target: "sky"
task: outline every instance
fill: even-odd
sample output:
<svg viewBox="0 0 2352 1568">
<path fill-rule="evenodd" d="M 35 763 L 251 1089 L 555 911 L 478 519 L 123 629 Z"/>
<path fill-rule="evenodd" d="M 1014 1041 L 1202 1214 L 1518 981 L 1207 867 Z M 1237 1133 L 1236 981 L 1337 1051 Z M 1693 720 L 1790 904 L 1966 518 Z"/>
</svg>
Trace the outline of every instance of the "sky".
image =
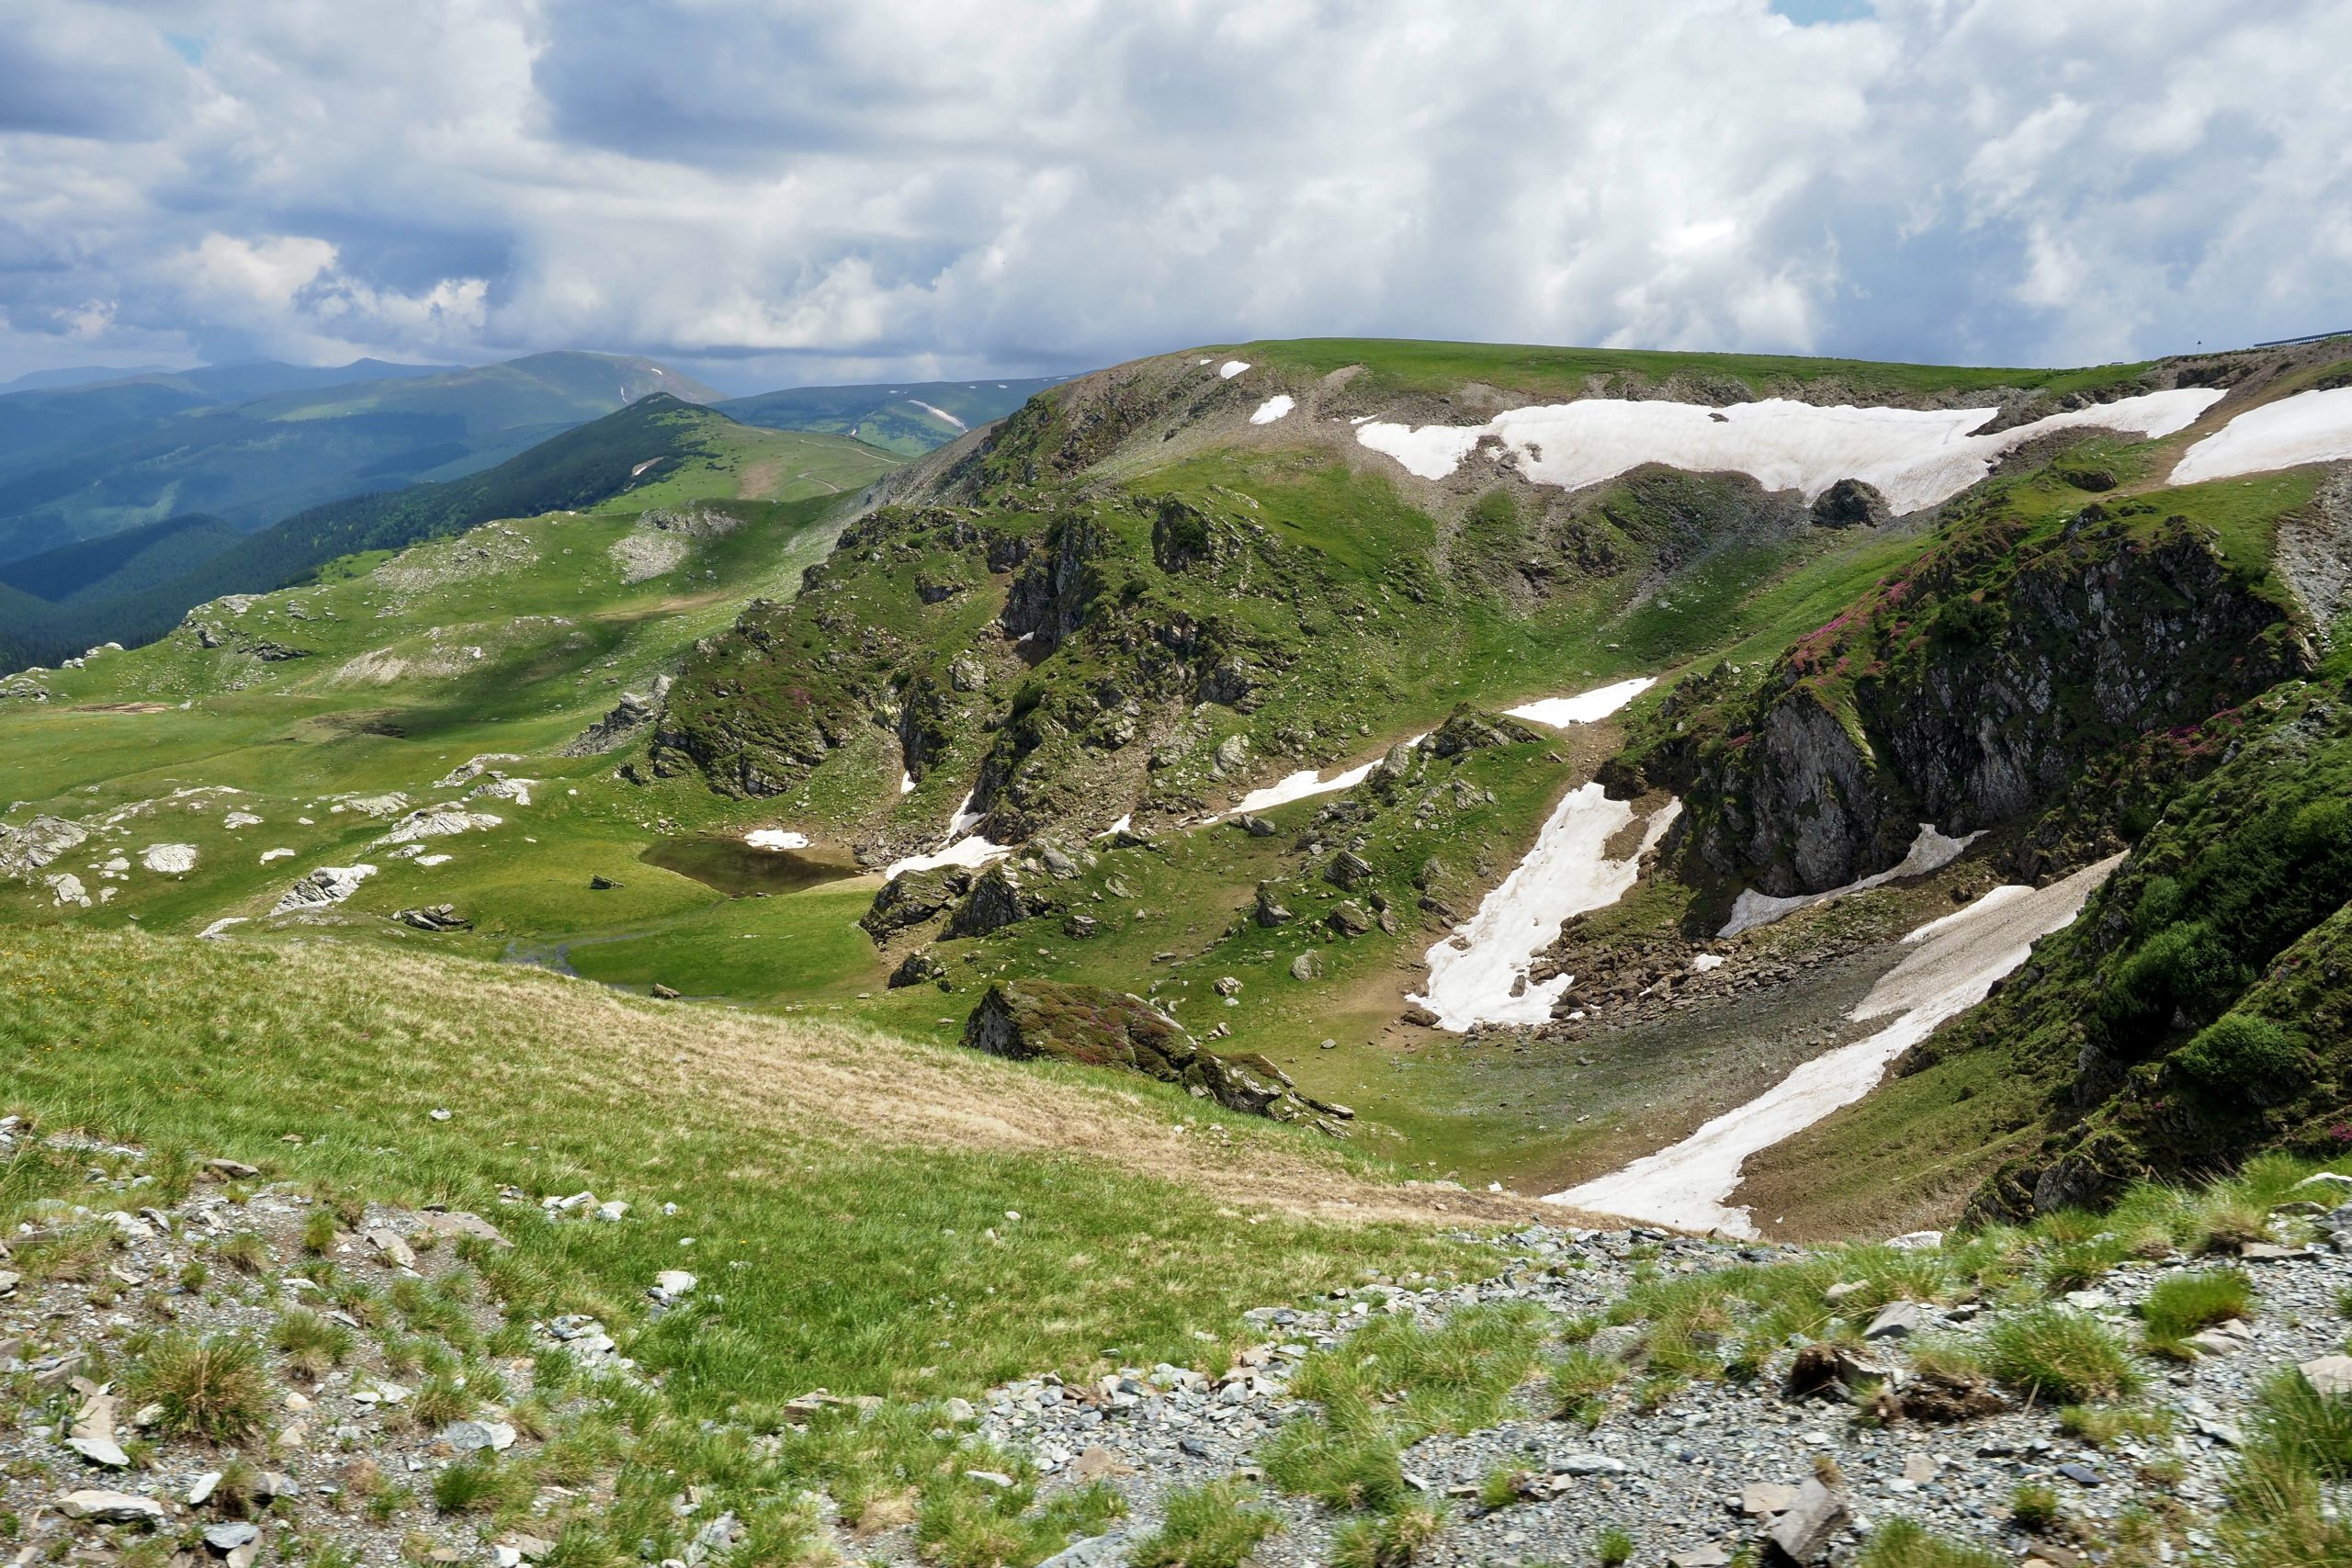
<svg viewBox="0 0 2352 1568">
<path fill-rule="evenodd" d="M 2352 327 L 2352 7 L 2334 0 L 12 0 L 0 42 L 0 378 L 54 366 L 381 358 L 473 363 L 564 346 L 651 355 L 732 390 L 831 381 L 1067 372 L 1186 345 L 1306 335 L 1430 337 L 2026 365 L 2089 363 Z"/>
</svg>

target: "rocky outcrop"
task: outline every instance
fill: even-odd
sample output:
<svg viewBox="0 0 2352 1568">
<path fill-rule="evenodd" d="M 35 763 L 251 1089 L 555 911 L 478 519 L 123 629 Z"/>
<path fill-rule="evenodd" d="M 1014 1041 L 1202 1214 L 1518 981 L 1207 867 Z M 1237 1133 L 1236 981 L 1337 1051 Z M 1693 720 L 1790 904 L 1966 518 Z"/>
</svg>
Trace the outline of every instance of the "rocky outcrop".
<svg viewBox="0 0 2352 1568">
<path fill-rule="evenodd" d="M 1809 514 L 1814 525 L 1826 528 L 1878 527 L 1892 521 L 1894 512 L 1882 492 L 1866 481 L 1849 478 L 1833 484 L 1814 501 Z"/>
<path fill-rule="evenodd" d="M 0 823 L 0 874 L 22 876 L 30 874 L 86 840 L 90 831 L 77 822 L 45 815 L 33 817 L 22 829 Z"/>
<path fill-rule="evenodd" d="M 992 984 L 967 1020 L 963 1044 L 1012 1060 L 1046 1059 L 1125 1070 L 1164 1083 L 1182 1085 L 1193 1094 L 1238 1112 L 1288 1122 L 1309 1121 L 1334 1134 L 1354 1112 L 1300 1094 L 1290 1078 L 1262 1055 L 1223 1056 L 1204 1049 L 1172 1018 L 1135 996 L 1086 986 L 1025 979 Z"/>
<path fill-rule="evenodd" d="M 1650 770 L 1684 795 L 1690 817 L 1685 844 L 1708 867 L 1778 896 L 1831 889 L 1897 863 L 1923 820 L 1954 836 L 2020 818 L 2058 800 L 2086 767 L 2152 731 L 2193 725 L 2312 666 L 2313 652 L 2254 571 L 2225 558 L 2213 538 L 2184 521 L 2109 517 L 2095 506 L 2059 538 L 2035 542 L 2021 524 L 1999 522 L 1969 526 L 1796 645 L 1749 695 L 1713 708 L 1714 734 L 1698 746 L 1654 745 Z M 1682 725 L 1695 705 L 1668 703 L 1671 723 Z"/>
<path fill-rule="evenodd" d="M 660 720 L 674 681 L 667 674 L 658 677 L 645 694 L 624 693 L 615 706 L 559 750 L 559 756 L 575 758 L 604 754 L 619 750 L 647 732 Z"/>
</svg>

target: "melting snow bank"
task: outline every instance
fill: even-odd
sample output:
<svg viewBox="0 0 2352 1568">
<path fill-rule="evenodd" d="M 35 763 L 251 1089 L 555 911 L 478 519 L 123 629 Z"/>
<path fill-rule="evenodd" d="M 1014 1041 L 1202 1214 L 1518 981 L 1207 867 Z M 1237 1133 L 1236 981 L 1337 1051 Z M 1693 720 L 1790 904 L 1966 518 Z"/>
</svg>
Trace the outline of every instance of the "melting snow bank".
<svg viewBox="0 0 2352 1568">
<path fill-rule="evenodd" d="M 903 874 L 950 866 L 974 868 L 1012 853 L 1013 847 L 998 845 L 983 837 L 968 836 L 955 840 L 936 852 L 906 858 L 891 863 L 885 871 L 885 878 L 894 878 Z"/>
<path fill-rule="evenodd" d="M 1219 367 L 1218 373 L 1220 379 L 1228 380 L 1250 369 L 1250 363 L 1238 360 L 1227 360 Z"/>
<path fill-rule="evenodd" d="M 1655 679 L 1643 676 L 1576 695 L 1543 699 L 1506 710 L 1508 716 L 1563 729 L 1575 725 L 1591 723 L 1613 715 L 1655 683 Z"/>
<path fill-rule="evenodd" d="M 1633 802 L 1610 799 L 1597 782 L 1569 792 L 1545 823 L 1532 851 L 1450 937 L 1429 950 L 1427 993 L 1408 998 L 1436 1014 L 1439 1027 L 1463 1032 L 1480 1023 L 1532 1025 L 1549 1021 L 1553 1004 L 1573 981 L 1571 975 L 1534 983 L 1526 978 L 1534 957 L 1557 937 L 1562 921 L 1576 914 L 1611 905 L 1634 886 L 1641 856 L 1657 843 L 1681 810 L 1676 800 L 1650 816 L 1634 853 L 1621 861 L 1606 858 L 1607 842 L 1635 819 Z"/>
<path fill-rule="evenodd" d="M 1239 815 L 1259 812 L 1319 795 L 1350 789 L 1363 782 L 1382 759 L 1378 758 L 1325 779 L 1317 769 L 1301 770 L 1287 775 L 1270 785 L 1247 793 L 1238 804 L 1204 820 L 1209 824 Z M 1406 748 L 1417 747 L 1428 738 L 1426 731 L 1399 743 Z"/>
<path fill-rule="evenodd" d="M 1736 900 L 1729 920 L 1718 933 L 1719 941 L 1775 921 L 1800 908 L 1880 886 L 1891 881 L 1927 874 L 1950 863 L 1982 834 L 1980 830 L 1957 839 L 1943 834 L 1931 824 L 1922 822 L 1917 838 L 1903 860 L 1892 868 L 1834 889 L 1811 894 L 1781 897 L 1766 896 L 1752 889 L 1744 890 Z"/>
<path fill-rule="evenodd" d="M 950 866 L 974 868 L 1012 853 L 1013 847 L 998 845 L 985 838 L 970 835 L 983 815 L 971 809 L 975 792 L 967 792 L 952 818 L 948 835 L 937 851 L 901 859 L 885 868 L 885 879 L 893 879 L 903 874 Z"/>
<path fill-rule="evenodd" d="M 1770 490 L 1798 489 L 1809 501 L 1842 479 L 1858 478 L 1877 487 L 1898 513 L 1938 503 L 1980 481 L 2007 451 L 2053 431 L 2081 427 L 2109 428 L 2154 437 L 2185 429 L 2224 394 L 2212 388 L 2151 392 L 2049 416 L 1997 433 L 1975 434 L 1998 409 L 1922 410 L 1815 406 L 1781 398 L 1717 408 L 1688 403 L 1598 399 L 1508 411 L 1482 426 L 1413 426 L 1375 421 L 1357 427 L 1357 440 L 1427 479 L 1448 478 L 1485 438 L 1498 439 L 1530 480 L 1573 489 L 1596 484 L 1651 462 L 1699 472 L 1747 472 Z"/>
<path fill-rule="evenodd" d="M 796 831 L 775 829 L 762 829 L 750 831 L 745 835 L 744 841 L 747 846 L 753 849 L 780 852 L 808 848 L 810 842 L 807 837 Z"/>
<path fill-rule="evenodd" d="M 1295 406 L 1295 400 L 1289 394 L 1279 394 L 1266 400 L 1250 416 L 1252 425 L 1263 425 L 1276 422 L 1291 412 Z"/>
<path fill-rule="evenodd" d="M 2235 416 L 2221 430 L 2195 444 L 2175 467 L 2168 483 L 2182 485 L 2352 457 L 2352 387 L 2299 393 Z"/>
<path fill-rule="evenodd" d="M 1921 926 L 1903 940 L 1919 946 L 1877 983 L 1850 1016 L 1858 1021 L 1895 1014 L 1894 1021 L 1877 1032 L 1804 1064 L 1765 1094 L 1702 1125 L 1690 1137 L 1607 1176 L 1548 1197 L 1547 1201 L 1651 1223 L 1751 1237 L 1758 1234 L 1747 1209 L 1727 1207 L 1747 1156 L 1781 1142 L 1871 1091 L 1892 1061 L 1943 1022 L 1982 1001 L 1994 983 L 2023 964 L 2037 940 L 2071 923 L 2087 897 L 2120 863 L 2120 854 L 2041 889 L 2004 884 L 1956 913 Z"/>
</svg>

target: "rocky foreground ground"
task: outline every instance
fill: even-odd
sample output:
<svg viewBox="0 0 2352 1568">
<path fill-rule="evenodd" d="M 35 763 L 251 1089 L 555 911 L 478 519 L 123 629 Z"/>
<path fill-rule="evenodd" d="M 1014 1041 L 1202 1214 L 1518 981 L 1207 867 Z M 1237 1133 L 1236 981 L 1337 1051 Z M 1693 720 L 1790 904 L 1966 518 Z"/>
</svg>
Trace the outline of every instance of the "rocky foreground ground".
<svg viewBox="0 0 2352 1568">
<path fill-rule="evenodd" d="M 1820 1254 L 1630 1230 L 1540 1225 L 1479 1240 L 1505 1258 L 1494 1277 L 1469 1283 L 1405 1280 L 1250 1311 L 1240 1345 L 1204 1331 L 1200 1366 L 1128 1366 L 1083 1383 L 1050 1374 L 922 1406 L 809 1390 L 745 1433 L 704 1431 L 773 1456 L 812 1425 L 837 1433 L 911 1426 L 964 1458 L 945 1467 L 966 1490 L 1087 1500 L 1080 1527 L 1043 1538 L 1061 1568 L 1209 1559 L 1170 1540 L 1168 1499 L 1236 1479 L 1264 1524 L 1249 1558 L 1267 1566 L 1354 1561 L 1357 1511 L 1284 1491 L 1266 1472 L 1287 1429 L 1336 1416 L 1293 1388 L 1405 1320 L 1441 1336 L 1468 1314 L 1511 1325 L 1507 1345 L 1464 1349 L 1458 1378 L 1504 1368 L 1498 1418 L 1423 1436 L 1410 1426 L 1430 1369 L 1371 1378 L 1364 1429 L 1396 1433 L 1401 1495 L 1378 1507 L 1425 1523 L 1374 1553 L 1374 1568 L 1450 1563 L 1842 1562 L 1900 1517 L 2027 1562 L 2167 1561 L 2211 1548 L 2238 1450 L 2259 1423 L 2264 1384 L 2294 1368 L 2322 1400 L 2352 1401 L 2352 1178 L 2319 1177 L 2272 1206 L 2264 1239 L 2238 1239 L 2218 1258 L 2146 1246 L 2117 1260 L 2110 1235 L 2019 1243 L 1995 1285 L 1981 1244 L 1963 1267 L 1932 1233 Z M 662 1382 L 630 1359 L 628 1339 L 673 1309 L 723 1296 L 725 1280 L 665 1270 L 612 1318 L 509 1313 L 480 1281 L 511 1254 L 500 1222 L 516 1213 L 584 1225 L 648 1224 L 621 1202 L 509 1190 L 482 1213 L 368 1205 L 310 1195 L 232 1160 L 186 1159 L 165 1171 L 138 1149 L 31 1134 L 6 1118 L 10 1150 L 88 1162 L 81 1200 L 26 1204 L 0 1260 L 0 1520 L 18 1568 L 43 1562 L 522 1564 L 601 1568 L 628 1557 L 583 1550 L 584 1525 L 614 1508 L 628 1437 Z M 692 1474 L 672 1469 L 662 1500 L 673 1526 L 639 1553 L 673 1568 L 714 1559 L 976 1562 L 971 1546 L 925 1531 L 913 1506 L 801 1495 L 808 1532 L 783 1551 Z M 2071 1404 L 1968 1369 L 2005 1320 L 2037 1312 L 2103 1326 L 2139 1384 Z M 2242 1271 L 2252 1287 L 2242 1309 L 2152 1357 L 2141 1309 L 2171 1279 Z M 1833 1314 L 1812 1335 L 1769 1335 L 1706 1315 L 1766 1277 L 1805 1280 Z M 186 1371 L 190 1349 L 244 1343 L 251 1364 L 207 1394 Z"/>
</svg>

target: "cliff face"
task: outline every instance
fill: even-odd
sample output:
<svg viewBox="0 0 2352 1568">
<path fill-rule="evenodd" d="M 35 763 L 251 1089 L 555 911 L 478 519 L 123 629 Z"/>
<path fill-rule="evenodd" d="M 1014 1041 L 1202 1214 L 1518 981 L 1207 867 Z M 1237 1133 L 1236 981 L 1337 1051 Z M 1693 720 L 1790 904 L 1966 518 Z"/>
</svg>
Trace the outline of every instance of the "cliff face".
<svg viewBox="0 0 2352 1568">
<path fill-rule="evenodd" d="M 2036 539 L 2016 522 L 1967 525 L 1910 570 L 1891 577 L 1777 660 L 1754 692 L 1716 701 L 1714 738 L 1653 748 L 1648 765 L 1685 792 L 1691 816 L 1686 845 L 1710 869 L 1779 895 L 1826 890 L 1895 863 L 1923 821 L 1957 835 L 2016 820 L 2052 805 L 2091 766 L 2151 732 L 2191 726 L 2312 666 L 2312 651 L 2260 581 L 2223 558 L 2213 539 L 2183 520 L 2108 515 L 2094 506 L 2061 535 Z"/>
<path fill-rule="evenodd" d="M 1982 1010 L 1921 1045 L 1901 1069 L 1914 1074 L 1966 1053 L 1994 1053 L 2046 1094 L 2040 1146 L 2007 1162 L 1976 1196 L 1978 1213 L 2010 1217 L 2101 1201 L 2135 1179 L 2194 1177 L 2274 1147 L 2330 1158 L 2352 1147 L 2352 705 L 2339 682 L 2291 685 L 2191 735 L 2184 743 L 2208 751 L 2215 765 L 2170 802 L 2075 925 L 2055 936 Z"/>
</svg>

